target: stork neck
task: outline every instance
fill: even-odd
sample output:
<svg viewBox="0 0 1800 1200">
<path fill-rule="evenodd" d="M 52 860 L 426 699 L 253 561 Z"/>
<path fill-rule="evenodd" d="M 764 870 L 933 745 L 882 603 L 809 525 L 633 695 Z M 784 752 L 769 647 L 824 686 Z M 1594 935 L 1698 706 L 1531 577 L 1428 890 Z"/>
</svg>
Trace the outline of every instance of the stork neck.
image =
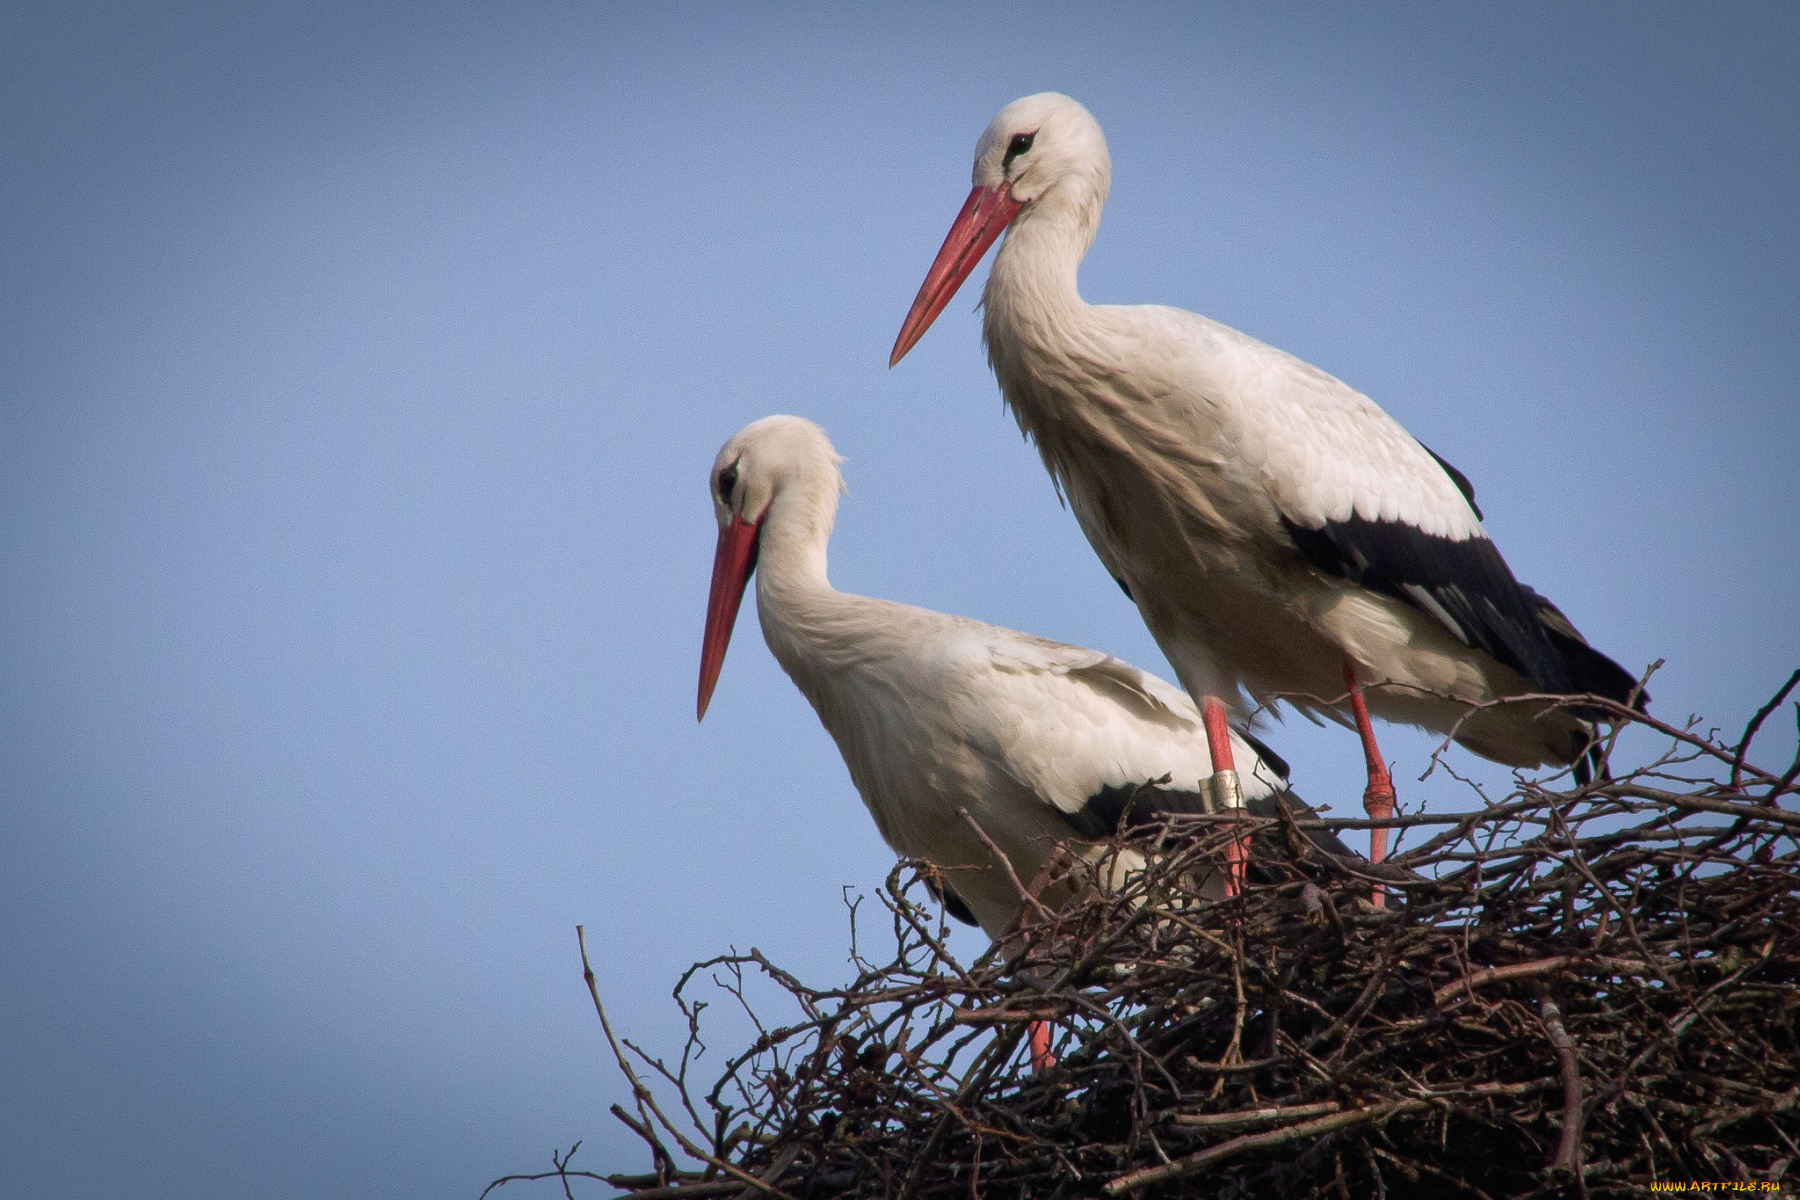
<svg viewBox="0 0 1800 1200">
<path fill-rule="evenodd" d="M 1098 158 L 1069 174 L 1029 202 L 1012 223 L 995 258 L 983 298 L 989 317 L 1016 326 L 1038 326 L 1076 319 L 1086 307 L 1077 289 L 1077 271 L 1095 236 L 1109 188 L 1109 174 L 1102 150 Z"/>
<path fill-rule="evenodd" d="M 777 495 L 765 522 L 756 578 L 758 619 L 768 648 L 836 737 L 841 730 L 841 707 L 836 691 L 844 682 L 843 662 L 854 655 L 860 627 L 855 618 L 868 602 L 836 591 L 827 578 L 827 547 L 836 509 L 836 472 L 831 472 L 833 489 L 788 489 Z"/>
<path fill-rule="evenodd" d="M 835 518 L 837 491 L 801 481 L 782 488 L 773 499 L 764 520 L 758 556 L 757 583 L 759 603 L 780 602 L 832 590 L 827 573 L 827 549 Z"/>
<path fill-rule="evenodd" d="M 984 306 L 997 320 L 1033 323 L 1070 316 L 1086 306 L 1078 291 L 1078 270 L 1094 232 L 1083 228 L 1073 211 L 1062 209 L 1047 211 L 1030 210 L 1010 228 L 996 256 L 984 294 Z"/>
</svg>

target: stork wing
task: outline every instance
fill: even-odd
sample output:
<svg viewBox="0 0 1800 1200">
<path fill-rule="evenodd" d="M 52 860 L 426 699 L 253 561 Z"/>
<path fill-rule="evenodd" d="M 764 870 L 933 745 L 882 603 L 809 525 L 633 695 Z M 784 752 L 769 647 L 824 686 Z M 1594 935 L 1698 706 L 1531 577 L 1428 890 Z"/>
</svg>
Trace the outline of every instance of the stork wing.
<svg viewBox="0 0 1800 1200">
<path fill-rule="evenodd" d="M 1544 692 L 1596 692 L 1624 701 L 1633 682 L 1621 667 L 1587 646 L 1565 617 L 1515 577 L 1481 525 L 1472 485 L 1464 474 L 1410 435 L 1367 397 L 1307 363 L 1210 321 L 1195 330 L 1213 351 L 1212 369 L 1228 372 L 1242 401 L 1235 410 L 1237 438 L 1245 461 L 1265 485 L 1286 538 L 1302 561 L 1325 573 L 1398 599 L 1431 617 L 1459 640 L 1513 668 Z"/>
<path fill-rule="evenodd" d="M 1283 515 L 1282 524 L 1302 560 L 1321 571 L 1398 599 L 1426 613 L 1466 645 L 1481 650 L 1525 676 L 1544 692 L 1577 692 L 1574 676 L 1541 622 L 1533 593 L 1518 582 L 1492 542 L 1485 535 L 1456 540 L 1429 534 L 1400 521 L 1371 521 L 1358 516 L 1309 528 Z"/>
<path fill-rule="evenodd" d="M 1283 513 L 1281 523 L 1301 559 L 1318 570 L 1398 599 L 1429 615 L 1464 644 L 1483 651 L 1522 674 L 1540 691 L 1563 694 L 1597 693 L 1625 704 L 1637 681 L 1609 657 L 1593 649 L 1557 606 L 1517 579 L 1485 532 L 1458 540 L 1428 533 L 1401 520 L 1369 520 L 1360 515 L 1310 526 Z M 1462 474 L 1444 462 L 1445 471 L 1472 502 L 1473 491 Z"/>
<path fill-rule="evenodd" d="M 957 719 L 959 736 L 1030 793 L 1055 809 L 1080 832 L 1092 823 L 1080 814 L 1096 794 L 1168 777 L 1174 789 L 1194 789 L 1211 771 L 1209 750 L 1200 713 L 1182 689 L 1109 655 L 971 622 L 966 631 L 978 636 L 989 672 L 961 671 L 963 706 Z M 1240 734 L 1233 739 L 1233 753 L 1246 796 L 1259 799 L 1281 788 L 1286 765 L 1272 755 L 1264 755 Z M 976 689 L 969 685 L 983 677 L 993 682 Z"/>
<path fill-rule="evenodd" d="M 1108 654 L 1008 630 L 1009 637 L 992 641 L 990 655 L 993 667 L 1007 674 L 1041 672 L 1078 681 L 1128 710 L 1135 717 L 1175 731 L 1198 733 L 1201 728 L 1197 711 L 1182 691 Z"/>
</svg>

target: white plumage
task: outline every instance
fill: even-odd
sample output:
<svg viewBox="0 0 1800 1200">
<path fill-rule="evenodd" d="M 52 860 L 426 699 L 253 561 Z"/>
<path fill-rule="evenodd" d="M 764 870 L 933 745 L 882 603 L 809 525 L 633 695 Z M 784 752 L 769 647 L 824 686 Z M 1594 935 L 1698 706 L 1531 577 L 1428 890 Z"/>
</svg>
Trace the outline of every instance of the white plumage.
<svg viewBox="0 0 1800 1200">
<path fill-rule="evenodd" d="M 1517 582 L 1487 538 L 1468 482 L 1355 389 L 1298 359 L 1200 315 L 1161 306 L 1092 306 L 1080 299 L 1075 276 L 1099 223 L 1111 166 L 1101 129 L 1081 104 L 1048 92 L 1008 104 L 977 143 L 973 189 L 894 346 L 894 363 L 915 343 L 1003 229 L 1006 233 L 984 292 L 984 338 L 1006 402 L 1033 441 L 1100 559 L 1132 598 L 1190 694 L 1236 704 L 1285 698 L 1305 710 L 1346 716 L 1346 671 L 1368 689 L 1369 707 L 1379 715 L 1449 733 L 1485 757 L 1518 766 L 1575 762 L 1589 743 L 1589 728 L 1569 713 L 1521 703 L 1469 715 L 1469 706 L 1527 693 L 1631 695 L 1632 677 L 1585 642 L 1555 606 Z"/>
<path fill-rule="evenodd" d="M 1199 712 L 1182 690 L 1108 655 L 906 605 L 837 592 L 826 578 L 826 551 L 841 488 L 838 458 L 821 429 L 799 417 L 771 416 L 749 426 L 724 444 L 710 477 L 720 536 L 702 665 L 699 708 L 704 715 L 748 575 L 755 572 L 758 613 L 766 642 L 836 742 L 856 787 L 890 847 L 942 869 L 949 887 L 991 936 L 1005 928 L 1020 904 L 1018 890 L 958 809 L 965 809 L 1028 884 L 1056 843 L 1087 845 L 1113 831 L 1120 791 L 1169 778 L 1140 802 L 1192 810 L 1213 770 Z M 1268 816 L 1285 793 L 1280 774 L 1235 732 L 1232 739 L 1247 808 Z M 1314 839 L 1331 853 L 1351 855 L 1334 837 Z"/>
</svg>

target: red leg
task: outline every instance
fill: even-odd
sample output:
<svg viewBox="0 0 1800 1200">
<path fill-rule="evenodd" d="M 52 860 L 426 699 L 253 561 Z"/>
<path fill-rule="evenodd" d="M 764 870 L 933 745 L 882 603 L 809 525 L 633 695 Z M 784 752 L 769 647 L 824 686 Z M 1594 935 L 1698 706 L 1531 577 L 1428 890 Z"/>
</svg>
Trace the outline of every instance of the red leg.
<svg viewBox="0 0 1800 1200">
<path fill-rule="evenodd" d="M 1390 776 L 1381 757 L 1361 690 L 1351 663 L 1347 659 L 1343 666 L 1343 677 L 1350 694 L 1353 715 L 1363 747 L 1368 775 L 1368 784 L 1364 797 L 1365 809 L 1372 819 L 1387 819 L 1393 816 L 1396 796 Z M 1380 863 L 1386 856 L 1389 831 L 1385 827 L 1370 830 L 1370 863 Z M 1373 903 L 1379 907 L 1384 905 L 1385 890 L 1377 885 L 1372 896 Z"/>
<path fill-rule="evenodd" d="M 1051 1050 L 1052 1032 L 1048 1021 L 1034 1020 L 1029 1023 L 1028 1030 L 1030 1061 L 1034 1071 L 1045 1071 L 1055 1066 L 1057 1061 Z"/>
<path fill-rule="evenodd" d="M 1242 808 L 1241 787 L 1235 768 L 1225 707 L 1219 697 L 1202 696 L 1201 707 L 1214 774 L 1208 785 L 1212 788 L 1215 801 L 1220 807 L 1233 809 Z M 1240 892 L 1248 851 L 1246 840 L 1238 836 L 1226 849 L 1227 867 L 1225 890 L 1228 898 Z"/>
</svg>

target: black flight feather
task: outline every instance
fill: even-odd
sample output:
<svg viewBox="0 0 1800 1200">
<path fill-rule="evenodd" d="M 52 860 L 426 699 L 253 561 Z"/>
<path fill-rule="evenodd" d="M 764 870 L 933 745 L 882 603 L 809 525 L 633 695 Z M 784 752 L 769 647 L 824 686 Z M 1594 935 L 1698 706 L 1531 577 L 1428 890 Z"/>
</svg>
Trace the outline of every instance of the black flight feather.
<svg viewBox="0 0 1800 1200">
<path fill-rule="evenodd" d="M 1252 748 L 1264 763 L 1284 782 L 1290 778 L 1291 772 L 1288 762 L 1276 753 L 1246 727 L 1238 726 L 1235 730 Z"/>
<path fill-rule="evenodd" d="M 1083 836 L 1097 841 L 1129 829 L 1148 824 L 1166 814 L 1203 814 L 1213 810 L 1201 792 L 1170 788 L 1148 783 L 1121 787 L 1105 785 L 1076 814 L 1067 814 L 1070 824 Z M 1245 809 L 1251 816 L 1268 819 L 1278 817 L 1283 811 L 1296 818 L 1315 817 L 1315 811 L 1292 792 L 1286 790 L 1245 802 Z M 1363 863 L 1363 858 L 1329 830 L 1305 830 L 1304 835 L 1319 851 L 1348 862 Z"/>
<path fill-rule="evenodd" d="M 1636 681 L 1612 660 L 1588 646 L 1565 616 L 1536 592 L 1518 582 L 1492 542 L 1483 536 L 1457 540 L 1426 533 L 1403 522 L 1355 517 L 1309 529 L 1282 518 L 1301 560 L 1321 571 L 1401 600 L 1431 616 L 1465 644 L 1485 652 L 1522 674 L 1541 692 L 1564 695 L 1592 692 L 1625 703 Z"/>
<path fill-rule="evenodd" d="M 1631 702 L 1641 712 L 1650 699 L 1648 692 L 1639 692 L 1633 702 L 1631 696 L 1639 681 L 1612 659 L 1591 647 L 1574 625 L 1552 602 L 1526 585 L 1520 585 L 1529 596 L 1548 638 L 1562 656 L 1576 686 L 1574 691 L 1606 697 L 1621 703 Z"/>
<path fill-rule="evenodd" d="M 955 892 L 928 873 L 922 877 L 928 891 L 943 904 L 947 913 L 961 923 L 976 927 L 979 923 L 967 905 Z"/>
<path fill-rule="evenodd" d="M 1476 502 L 1474 487 L 1466 475 L 1429 447 L 1419 442 L 1421 447 L 1433 458 L 1449 477 L 1466 499 L 1478 520 L 1484 519 L 1484 515 Z"/>
</svg>

